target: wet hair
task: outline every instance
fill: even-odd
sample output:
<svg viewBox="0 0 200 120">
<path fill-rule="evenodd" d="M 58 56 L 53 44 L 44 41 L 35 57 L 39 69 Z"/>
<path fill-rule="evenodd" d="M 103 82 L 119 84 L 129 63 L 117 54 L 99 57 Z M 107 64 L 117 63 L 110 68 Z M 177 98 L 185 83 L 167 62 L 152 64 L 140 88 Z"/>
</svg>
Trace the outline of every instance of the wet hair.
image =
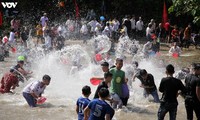
<svg viewBox="0 0 200 120">
<path fill-rule="evenodd" d="M 104 78 L 112 77 L 113 76 L 112 73 L 108 72 L 107 72 L 105 73 L 104 74 Z"/>
<path fill-rule="evenodd" d="M 44 75 L 42 79 L 45 80 L 46 80 L 50 81 L 51 79 L 52 78 L 48 75 Z"/>
<path fill-rule="evenodd" d="M 143 70 L 140 70 L 140 75 L 143 76 L 147 74 L 147 71 L 145 69 L 141 69 Z"/>
<path fill-rule="evenodd" d="M 100 65 L 103 66 L 109 67 L 109 63 L 108 62 L 104 62 Z"/>
<path fill-rule="evenodd" d="M 191 65 L 192 69 L 196 70 L 200 70 L 200 63 L 192 63 Z"/>
<path fill-rule="evenodd" d="M 166 71 L 170 74 L 174 74 L 175 70 L 174 72 L 174 66 L 171 64 L 170 64 L 166 66 Z"/>
<path fill-rule="evenodd" d="M 12 29 L 9 31 L 14 32 L 14 28 L 10 28 Z"/>
<path fill-rule="evenodd" d="M 24 64 L 24 61 L 20 60 L 20 61 L 17 62 L 23 64 Z"/>
<path fill-rule="evenodd" d="M 109 92 L 107 88 L 104 87 L 100 89 L 98 93 L 99 93 L 99 97 L 104 98 L 108 97 L 109 96 Z"/>
<path fill-rule="evenodd" d="M 14 68 L 11 68 L 10 71 L 12 73 L 15 71 Z"/>
<path fill-rule="evenodd" d="M 91 92 L 91 88 L 90 87 L 86 85 L 86 87 L 85 85 L 82 89 L 82 94 L 85 95 L 89 95 Z"/>
<path fill-rule="evenodd" d="M 119 58 L 117 58 L 116 61 L 116 63 L 121 62 L 123 62 L 123 59 Z"/>
<path fill-rule="evenodd" d="M 138 62 L 137 61 L 133 61 L 132 64 L 136 66 L 137 68 L 138 66 Z"/>
</svg>

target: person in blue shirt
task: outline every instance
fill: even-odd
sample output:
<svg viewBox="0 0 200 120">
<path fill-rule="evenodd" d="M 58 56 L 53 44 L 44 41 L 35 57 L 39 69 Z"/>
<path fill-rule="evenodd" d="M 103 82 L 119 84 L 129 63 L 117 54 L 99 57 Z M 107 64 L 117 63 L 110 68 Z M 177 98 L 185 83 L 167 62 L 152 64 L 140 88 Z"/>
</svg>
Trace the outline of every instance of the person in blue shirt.
<svg viewBox="0 0 200 120">
<path fill-rule="evenodd" d="M 110 116 L 111 112 L 111 108 L 107 102 L 105 101 L 109 96 L 109 92 L 107 88 L 101 88 L 99 91 L 98 96 L 99 94 L 99 99 L 93 99 L 88 105 L 85 109 L 84 112 L 84 120 L 111 120 Z"/>
<path fill-rule="evenodd" d="M 91 92 L 91 88 L 90 87 L 86 85 L 86 87 L 85 85 L 82 89 L 82 92 L 83 96 L 79 97 L 76 103 L 76 111 L 78 115 L 78 120 L 83 120 L 84 118 L 84 110 L 89 103 L 90 101 L 88 97 L 90 96 Z"/>
</svg>

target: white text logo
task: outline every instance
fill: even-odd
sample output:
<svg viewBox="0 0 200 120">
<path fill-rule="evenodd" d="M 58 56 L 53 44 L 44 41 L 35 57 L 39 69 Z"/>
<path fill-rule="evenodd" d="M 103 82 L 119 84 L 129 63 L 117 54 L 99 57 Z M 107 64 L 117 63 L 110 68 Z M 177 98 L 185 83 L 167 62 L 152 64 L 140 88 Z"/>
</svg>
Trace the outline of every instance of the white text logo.
<svg viewBox="0 0 200 120">
<path fill-rule="evenodd" d="M 1 3 L 4 9 L 5 8 L 15 8 L 17 6 L 17 2 L 1 2 Z"/>
</svg>

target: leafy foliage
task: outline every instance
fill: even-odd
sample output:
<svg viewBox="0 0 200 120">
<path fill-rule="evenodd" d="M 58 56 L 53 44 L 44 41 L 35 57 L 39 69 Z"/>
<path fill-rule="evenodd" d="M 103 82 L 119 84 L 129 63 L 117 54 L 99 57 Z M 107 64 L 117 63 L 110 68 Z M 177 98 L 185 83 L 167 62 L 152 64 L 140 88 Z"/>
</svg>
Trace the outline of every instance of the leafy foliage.
<svg viewBox="0 0 200 120">
<path fill-rule="evenodd" d="M 200 25 L 200 6 L 199 8 L 200 4 L 200 0 L 172 0 L 173 4 L 169 9 L 169 11 L 170 13 L 175 12 L 176 14 L 176 16 L 183 15 L 192 15 L 194 18 L 193 22 L 197 24 L 198 25 Z"/>
</svg>

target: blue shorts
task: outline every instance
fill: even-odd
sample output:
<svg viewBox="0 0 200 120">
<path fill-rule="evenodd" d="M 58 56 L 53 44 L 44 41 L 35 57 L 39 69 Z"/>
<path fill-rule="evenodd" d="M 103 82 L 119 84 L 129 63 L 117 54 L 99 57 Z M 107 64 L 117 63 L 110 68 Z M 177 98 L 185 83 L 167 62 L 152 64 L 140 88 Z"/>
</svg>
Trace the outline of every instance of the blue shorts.
<svg viewBox="0 0 200 120">
<path fill-rule="evenodd" d="M 36 104 L 37 100 L 29 93 L 27 93 L 23 92 L 23 96 L 26 100 L 30 107 L 36 107 Z"/>
</svg>

